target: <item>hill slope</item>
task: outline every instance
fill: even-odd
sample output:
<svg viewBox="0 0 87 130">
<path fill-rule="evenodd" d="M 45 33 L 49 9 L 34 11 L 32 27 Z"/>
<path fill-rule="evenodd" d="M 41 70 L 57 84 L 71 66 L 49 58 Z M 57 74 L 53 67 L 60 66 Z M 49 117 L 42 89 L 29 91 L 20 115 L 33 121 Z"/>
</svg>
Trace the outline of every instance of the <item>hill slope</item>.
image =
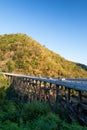
<svg viewBox="0 0 87 130">
<path fill-rule="evenodd" d="M 0 36 L 0 71 L 8 72 L 19 73 L 25 74 L 29 75 L 42 76 L 63 77 L 87 77 L 87 71 L 86 71 L 81 67 L 72 62 L 70 62 L 64 59 L 64 58 L 57 54 L 53 52 L 41 45 L 37 42 L 31 38 L 24 34 L 12 34 L 8 35 L 6 34 Z"/>
</svg>

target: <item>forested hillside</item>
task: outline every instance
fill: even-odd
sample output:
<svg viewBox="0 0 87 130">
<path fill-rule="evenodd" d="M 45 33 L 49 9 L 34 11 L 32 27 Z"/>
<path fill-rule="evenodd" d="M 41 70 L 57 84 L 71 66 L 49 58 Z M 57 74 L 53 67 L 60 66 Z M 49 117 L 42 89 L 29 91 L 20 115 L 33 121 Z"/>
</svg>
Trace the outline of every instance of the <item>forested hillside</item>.
<svg viewBox="0 0 87 130">
<path fill-rule="evenodd" d="M 43 76 L 60 77 L 87 77 L 87 71 L 83 68 L 74 63 L 67 60 L 66 60 L 58 54 L 55 53 L 51 51 L 37 42 L 33 39 L 24 34 L 8 34 L 10 35 L 5 34 L 0 36 L 0 71 L 7 72 L 20 73 L 35 76 Z"/>
</svg>

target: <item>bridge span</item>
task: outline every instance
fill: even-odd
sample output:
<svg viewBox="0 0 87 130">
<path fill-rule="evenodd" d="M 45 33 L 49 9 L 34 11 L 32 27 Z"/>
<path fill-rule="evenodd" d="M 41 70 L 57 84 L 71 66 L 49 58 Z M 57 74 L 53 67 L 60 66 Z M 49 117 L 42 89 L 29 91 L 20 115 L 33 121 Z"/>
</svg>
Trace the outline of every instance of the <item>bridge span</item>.
<svg viewBox="0 0 87 130">
<path fill-rule="evenodd" d="M 87 80 L 85 77 L 84 79 L 80 78 L 63 78 L 57 79 L 53 78 L 37 77 L 22 75 L 19 74 L 3 73 L 6 77 L 10 78 L 12 86 L 18 93 L 18 97 L 20 101 L 25 102 L 25 101 L 30 102 L 34 100 L 44 101 L 48 101 L 51 105 L 55 103 L 55 102 L 61 104 L 61 105 L 67 112 L 67 109 L 71 120 L 74 120 L 72 119 L 76 118 L 80 121 L 87 125 Z"/>
</svg>

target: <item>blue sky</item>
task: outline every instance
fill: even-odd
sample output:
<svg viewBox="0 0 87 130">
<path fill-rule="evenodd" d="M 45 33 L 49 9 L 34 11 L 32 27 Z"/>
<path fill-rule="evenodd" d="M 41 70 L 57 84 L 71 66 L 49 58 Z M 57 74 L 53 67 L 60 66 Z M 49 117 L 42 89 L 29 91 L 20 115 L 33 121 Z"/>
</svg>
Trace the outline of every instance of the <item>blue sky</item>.
<svg viewBox="0 0 87 130">
<path fill-rule="evenodd" d="M 87 0 L 0 0 L 0 35 L 4 34 L 17 33 L 22 33 L 26 34 L 30 36 L 39 42 L 43 45 L 64 57 L 69 60 L 82 63 L 87 65 Z"/>
</svg>

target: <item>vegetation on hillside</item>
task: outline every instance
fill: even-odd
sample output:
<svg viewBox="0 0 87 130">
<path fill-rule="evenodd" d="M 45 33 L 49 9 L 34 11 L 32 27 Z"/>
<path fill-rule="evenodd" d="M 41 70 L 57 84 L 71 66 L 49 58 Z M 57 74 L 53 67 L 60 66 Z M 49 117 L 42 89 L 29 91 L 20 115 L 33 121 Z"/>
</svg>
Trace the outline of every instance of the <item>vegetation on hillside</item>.
<svg viewBox="0 0 87 130">
<path fill-rule="evenodd" d="M 62 120 L 59 115 L 54 114 L 51 109 L 49 105 L 47 103 L 41 102 L 23 103 L 18 100 L 16 96 L 16 93 L 11 86 L 9 88 L 10 83 L 8 79 L 2 75 L 0 75 L 0 130 L 78 130 L 76 129 L 83 130 L 87 130 L 87 127 L 85 126 L 81 126 L 77 123 L 75 122 L 69 123 L 65 120 Z M 65 114 L 61 112 L 60 114 L 62 115 Z M 60 107 L 59 109 L 61 109 Z"/>
<path fill-rule="evenodd" d="M 86 71 L 81 67 L 72 62 L 70 62 L 64 59 L 64 58 L 57 54 L 51 51 L 34 40 L 30 37 L 24 34 L 14 34 L 6 35 L 6 34 L 0 36 L 0 71 L 7 72 L 20 73 L 35 76 L 43 76 L 60 77 L 87 77 L 87 71 Z"/>
<path fill-rule="evenodd" d="M 79 63 L 76 64 L 81 67 L 83 69 L 87 71 L 87 66 L 83 64 Z"/>
</svg>

